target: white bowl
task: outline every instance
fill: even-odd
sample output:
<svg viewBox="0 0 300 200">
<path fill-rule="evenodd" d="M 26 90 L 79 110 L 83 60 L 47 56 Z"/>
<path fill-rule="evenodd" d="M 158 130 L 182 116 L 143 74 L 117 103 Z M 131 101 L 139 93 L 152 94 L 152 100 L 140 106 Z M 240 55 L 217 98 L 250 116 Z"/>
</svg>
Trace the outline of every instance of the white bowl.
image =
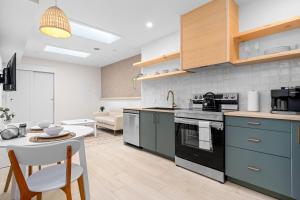
<svg viewBox="0 0 300 200">
<path fill-rule="evenodd" d="M 174 72 L 181 70 L 178 68 L 176 68 L 174 69 L 170 70 Z"/>
<path fill-rule="evenodd" d="M 50 126 L 51 122 L 47 121 L 43 121 L 39 123 L 38 122 L 38 126 L 42 129 L 48 128 Z"/>
<path fill-rule="evenodd" d="M 163 70 L 160 71 L 161 74 L 166 73 L 168 73 L 170 71 L 167 69 Z"/>
<path fill-rule="evenodd" d="M 55 127 L 45 128 L 44 131 L 45 133 L 50 136 L 55 136 L 59 135 L 59 134 L 63 129 L 63 127 L 59 126 L 53 126 Z"/>
</svg>

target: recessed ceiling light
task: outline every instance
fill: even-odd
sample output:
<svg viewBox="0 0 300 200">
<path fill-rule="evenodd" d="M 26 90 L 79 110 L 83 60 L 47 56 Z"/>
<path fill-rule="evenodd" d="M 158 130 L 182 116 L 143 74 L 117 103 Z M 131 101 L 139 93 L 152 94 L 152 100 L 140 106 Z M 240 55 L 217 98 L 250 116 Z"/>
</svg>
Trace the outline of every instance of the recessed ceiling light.
<svg viewBox="0 0 300 200">
<path fill-rule="evenodd" d="M 110 33 L 106 31 L 101 30 L 85 25 L 84 24 L 72 21 L 70 21 L 71 28 L 72 30 L 72 34 L 76 36 L 92 40 L 97 41 L 103 43 L 110 44 L 120 39 L 121 37 L 117 35 Z"/>
<path fill-rule="evenodd" d="M 66 55 L 78 57 L 85 58 L 91 55 L 90 54 L 90 53 L 83 52 L 81 51 L 72 50 L 58 47 L 47 45 L 46 47 L 45 45 L 44 51 L 54 53 Z"/>
<path fill-rule="evenodd" d="M 149 21 L 149 22 L 146 23 L 146 27 L 148 28 L 152 28 L 153 27 L 153 23 Z"/>
</svg>

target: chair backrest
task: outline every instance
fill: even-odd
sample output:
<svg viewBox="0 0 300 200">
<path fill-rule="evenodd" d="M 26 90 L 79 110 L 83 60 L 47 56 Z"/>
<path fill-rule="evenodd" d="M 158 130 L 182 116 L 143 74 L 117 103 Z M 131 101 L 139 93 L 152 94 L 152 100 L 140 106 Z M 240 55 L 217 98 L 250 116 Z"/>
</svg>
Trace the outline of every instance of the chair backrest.
<svg viewBox="0 0 300 200">
<path fill-rule="evenodd" d="M 15 154 L 19 164 L 24 165 L 46 165 L 62 161 L 67 159 L 67 147 L 70 146 L 72 147 L 72 155 L 73 155 L 79 150 L 80 146 L 80 142 L 75 140 L 68 140 L 68 141 L 51 144 L 46 144 L 34 146 L 9 146 L 8 148 L 9 150 L 13 150 L 14 154 Z"/>
</svg>

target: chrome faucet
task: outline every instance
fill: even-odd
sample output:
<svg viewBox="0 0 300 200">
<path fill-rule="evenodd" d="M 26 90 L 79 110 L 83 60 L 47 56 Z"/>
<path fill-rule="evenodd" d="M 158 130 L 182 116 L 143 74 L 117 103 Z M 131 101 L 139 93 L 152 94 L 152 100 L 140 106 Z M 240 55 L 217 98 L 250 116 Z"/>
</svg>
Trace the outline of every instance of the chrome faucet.
<svg viewBox="0 0 300 200">
<path fill-rule="evenodd" d="M 167 97 L 167 102 L 169 99 L 170 93 L 172 96 L 172 107 L 174 110 L 175 106 L 176 108 L 177 106 L 174 101 L 175 97 L 174 98 L 174 93 L 171 89 L 170 91 L 169 89 Z"/>
</svg>

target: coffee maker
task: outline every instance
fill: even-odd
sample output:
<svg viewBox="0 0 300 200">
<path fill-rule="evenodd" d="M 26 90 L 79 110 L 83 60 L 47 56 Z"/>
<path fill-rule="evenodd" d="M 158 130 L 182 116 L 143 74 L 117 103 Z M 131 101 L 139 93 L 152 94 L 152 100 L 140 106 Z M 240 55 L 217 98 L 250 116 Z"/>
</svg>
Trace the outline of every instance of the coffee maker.
<svg viewBox="0 0 300 200">
<path fill-rule="evenodd" d="M 300 86 L 295 86 L 297 87 L 290 87 L 292 88 L 284 87 L 280 89 L 271 90 L 271 105 L 272 113 L 285 114 L 300 114 Z"/>
</svg>

